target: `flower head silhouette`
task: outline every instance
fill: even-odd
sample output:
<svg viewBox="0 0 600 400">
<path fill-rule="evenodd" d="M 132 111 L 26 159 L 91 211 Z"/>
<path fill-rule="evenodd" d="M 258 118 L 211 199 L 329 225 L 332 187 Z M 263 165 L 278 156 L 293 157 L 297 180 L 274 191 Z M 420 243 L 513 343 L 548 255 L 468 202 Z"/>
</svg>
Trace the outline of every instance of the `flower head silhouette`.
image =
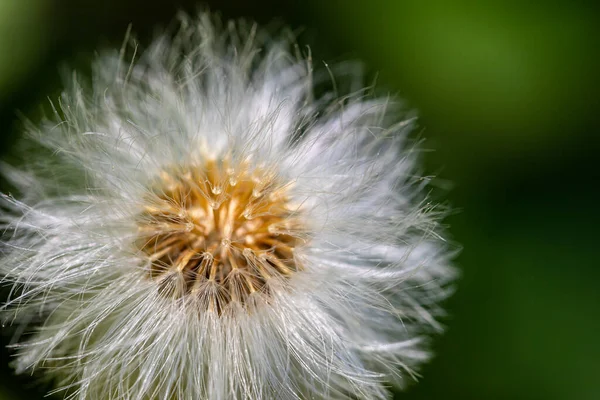
<svg viewBox="0 0 600 400">
<path fill-rule="evenodd" d="M 389 385 L 403 385 L 428 355 L 424 341 L 428 333 L 441 328 L 435 320 L 442 312 L 438 305 L 454 275 L 438 224 L 441 214 L 422 193 L 428 182 L 415 173 L 418 150 L 407 139 L 413 120 L 397 121 L 398 108 L 389 99 L 372 97 L 362 91 L 340 98 L 330 92 L 314 97 L 311 61 L 289 54 L 290 43 L 244 23 L 222 25 L 206 13 L 198 18 L 183 18 L 177 35 L 157 38 L 133 63 L 124 61 L 123 52 L 103 53 L 94 61 L 91 85 L 81 85 L 75 77 L 61 97 L 53 117 L 30 131 L 32 139 L 51 151 L 49 157 L 30 159 L 21 167 L 1 167 L 17 194 L 3 196 L 0 219 L 5 235 L 0 269 L 5 281 L 15 285 L 4 313 L 30 333 L 17 344 L 16 369 L 20 372 L 36 369 L 55 377 L 58 389 L 79 399 L 386 399 Z"/>
</svg>

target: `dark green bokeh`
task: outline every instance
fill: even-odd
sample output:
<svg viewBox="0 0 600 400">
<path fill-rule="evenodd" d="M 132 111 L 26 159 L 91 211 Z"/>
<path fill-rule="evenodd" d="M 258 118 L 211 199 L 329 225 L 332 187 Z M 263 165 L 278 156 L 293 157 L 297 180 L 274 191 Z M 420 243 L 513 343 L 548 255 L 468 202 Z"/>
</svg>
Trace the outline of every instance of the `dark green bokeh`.
<svg viewBox="0 0 600 400">
<path fill-rule="evenodd" d="M 463 273 L 456 294 L 447 304 L 451 317 L 445 322 L 449 330 L 435 341 L 436 358 L 424 368 L 422 381 L 396 397 L 407 399 L 564 399 L 591 400 L 600 398 L 600 386 L 595 375 L 600 371 L 600 303 L 597 232 L 600 221 L 596 208 L 600 178 L 598 127 L 600 72 L 600 8 L 592 2 L 574 1 L 524 2 L 512 1 L 360 1 L 356 0 L 292 2 L 228 0 L 209 4 L 226 17 L 246 16 L 264 23 L 276 19 L 302 31 L 298 42 L 311 47 L 315 63 L 361 58 L 371 78 L 378 72 L 377 86 L 406 99 L 407 105 L 418 109 L 426 148 L 436 150 L 425 154 L 428 172 L 437 172 L 441 188 L 452 184 L 450 191 L 439 190 L 459 211 L 447 219 L 453 239 L 465 247 L 457 262 Z M 168 25 L 178 8 L 196 9 L 193 1 L 152 1 L 0 0 L 0 121 L 3 159 L 10 156 L 10 146 L 20 134 L 15 109 L 35 119 L 39 105 L 49 95 L 56 97 L 61 85 L 58 72 L 61 62 L 84 69 L 96 47 L 118 46 L 130 21 L 142 40 L 148 38 L 157 24 Z M 11 376 L 5 353 L 0 399 L 34 398 L 39 391 L 27 378 Z"/>
</svg>

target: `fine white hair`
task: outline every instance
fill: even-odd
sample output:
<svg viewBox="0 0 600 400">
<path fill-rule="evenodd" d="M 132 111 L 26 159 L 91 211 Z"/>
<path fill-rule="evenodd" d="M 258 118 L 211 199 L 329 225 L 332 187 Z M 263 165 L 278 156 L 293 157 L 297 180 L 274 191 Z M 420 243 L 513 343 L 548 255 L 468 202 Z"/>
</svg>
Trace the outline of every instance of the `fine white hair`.
<svg viewBox="0 0 600 400">
<path fill-rule="evenodd" d="M 14 188 L 14 193 L 1 196 L 0 226 L 4 232 L 0 272 L 13 287 L 3 317 L 17 327 L 15 370 L 40 372 L 51 377 L 70 399 L 380 399 L 390 397 L 388 386 L 404 386 L 428 357 L 427 336 L 441 330 L 439 302 L 448 296 L 455 273 L 449 262 L 453 252 L 445 242 L 439 222 L 445 208 L 433 205 L 426 196 L 428 180 L 417 175 L 418 146 L 407 138 L 415 119 L 397 120 L 402 108 L 391 99 L 374 97 L 365 89 L 341 97 L 333 91 L 314 95 L 315 83 L 327 80 L 313 72 L 310 57 L 298 55 L 289 39 L 279 39 L 248 23 L 223 23 L 206 13 L 196 18 L 182 17 L 178 32 L 161 36 L 129 63 L 126 51 L 104 52 L 93 63 L 91 84 L 82 84 L 75 75 L 53 109 L 55 114 L 36 127 L 29 124 L 29 140 L 38 144 L 19 167 L 1 165 L 2 173 Z M 287 279 L 273 278 L 268 293 L 253 294 L 243 306 L 232 301 L 225 312 L 211 312 L 204 307 L 211 291 L 175 299 L 162 295 L 157 281 L 148 278 L 146 258 L 135 247 L 137 220 L 154 179 L 173 165 L 195 165 L 227 157 L 268 172 L 282 182 L 290 182 L 290 200 L 301 212 L 304 229 L 286 232 L 302 242 L 294 250 L 294 259 L 303 266 Z"/>
</svg>

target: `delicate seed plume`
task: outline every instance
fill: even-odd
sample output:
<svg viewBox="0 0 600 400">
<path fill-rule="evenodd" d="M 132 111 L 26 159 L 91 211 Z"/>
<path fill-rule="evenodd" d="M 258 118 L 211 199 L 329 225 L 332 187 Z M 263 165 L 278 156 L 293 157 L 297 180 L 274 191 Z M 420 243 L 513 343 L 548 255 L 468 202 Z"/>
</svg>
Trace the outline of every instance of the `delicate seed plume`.
<svg viewBox="0 0 600 400">
<path fill-rule="evenodd" d="M 181 281 L 181 285 L 171 285 L 169 295 L 176 297 L 198 294 L 207 285 L 216 285 L 218 295 L 211 299 L 209 307 L 220 312 L 231 300 L 244 304 L 248 296 L 256 292 L 268 292 L 266 282 L 273 276 L 288 277 L 302 267 L 294 257 L 294 248 L 302 243 L 299 237 L 301 222 L 298 209 L 292 207 L 287 193 L 292 184 L 278 182 L 273 174 L 262 168 L 250 170 L 247 161 L 232 167 L 231 162 L 208 160 L 205 165 L 192 165 L 185 167 L 175 167 L 161 172 L 146 199 L 147 204 L 138 221 L 140 236 L 137 242 L 150 261 L 150 276 L 159 282 Z"/>
<path fill-rule="evenodd" d="M 178 32 L 157 37 L 144 51 L 132 45 L 130 60 L 127 44 L 119 51 L 101 53 L 94 61 L 90 86 L 73 79 L 52 110 L 53 116 L 37 125 L 29 124 L 28 149 L 35 148 L 40 155 L 25 154 L 22 169 L 0 163 L 0 172 L 13 187 L 15 195 L 0 195 L 1 277 L 13 285 L 10 298 L 1 310 L 5 322 L 17 324 L 14 368 L 20 373 L 45 373 L 68 400 L 195 399 L 226 400 L 382 400 L 390 397 L 389 386 L 405 387 L 429 355 L 427 337 L 443 329 L 438 320 L 445 315 L 439 303 L 448 296 L 455 274 L 439 222 L 445 213 L 427 198 L 426 181 L 417 175 L 418 147 L 408 139 L 415 118 L 400 119 L 404 110 L 392 99 L 374 97 L 369 90 L 359 90 L 339 97 L 337 88 L 357 88 L 362 80 L 348 64 L 319 71 L 294 45 L 244 21 L 226 24 L 205 13 L 196 18 L 182 17 Z M 327 83 L 336 72 L 350 81 L 327 90 Z"/>
</svg>

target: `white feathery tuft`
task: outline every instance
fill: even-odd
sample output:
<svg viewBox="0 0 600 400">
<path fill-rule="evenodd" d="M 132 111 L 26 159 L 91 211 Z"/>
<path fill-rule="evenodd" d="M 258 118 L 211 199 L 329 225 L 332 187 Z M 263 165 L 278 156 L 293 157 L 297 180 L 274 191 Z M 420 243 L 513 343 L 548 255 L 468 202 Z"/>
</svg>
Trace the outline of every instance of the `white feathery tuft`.
<svg viewBox="0 0 600 400">
<path fill-rule="evenodd" d="M 19 167 L 0 167 L 19 195 L 2 195 L 0 221 L 4 234 L 0 271 L 13 288 L 3 315 L 25 332 L 17 345 L 16 371 L 39 371 L 55 379 L 57 390 L 74 399 L 387 399 L 390 385 L 403 387 L 429 355 L 426 337 L 442 328 L 436 320 L 444 314 L 438 303 L 449 295 L 455 272 L 450 263 L 452 253 L 441 236 L 439 221 L 445 212 L 429 203 L 424 192 L 427 181 L 416 174 L 418 150 L 406 139 L 414 120 L 393 121 L 400 109 L 387 98 L 374 98 L 361 91 L 338 99 L 330 93 L 314 98 L 311 60 L 289 54 L 289 40 L 278 40 L 253 26 L 240 23 L 223 25 L 206 13 L 197 18 L 183 17 L 178 33 L 157 38 L 135 63 L 124 62 L 123 52 L 101 54 L 94 62 L 91 85 L 83 85 L 74 77 L 68 90 L 63 93 L 53 116 L 29 136 L 50 152 Z"/>
</svg>

